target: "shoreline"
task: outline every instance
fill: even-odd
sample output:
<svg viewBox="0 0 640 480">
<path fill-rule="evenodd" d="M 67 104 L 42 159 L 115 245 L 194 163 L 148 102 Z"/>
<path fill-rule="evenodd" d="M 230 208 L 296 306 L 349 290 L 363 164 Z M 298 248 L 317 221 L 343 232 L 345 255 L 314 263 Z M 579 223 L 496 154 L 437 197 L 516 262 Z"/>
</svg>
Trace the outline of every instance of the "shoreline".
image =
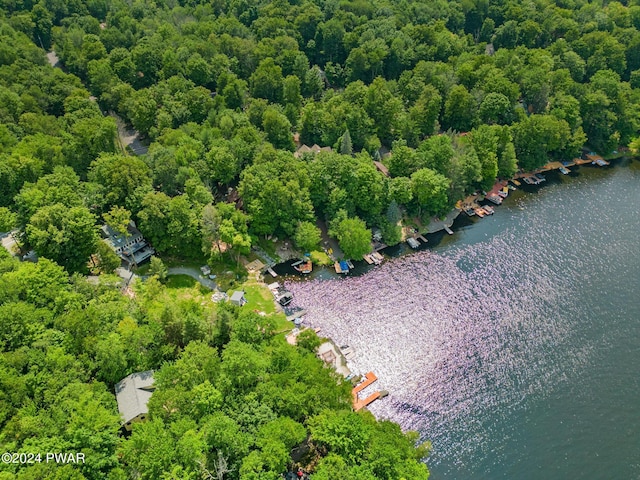
<svg viewBox="0 0 640 480">
<path fill-rule="evenodd" d="M 455 208 L 443 219 L 438 221 L 432 220 L 427 228 L 426 234 L 438 233 L 444 230 L 444 226 L 451 227 L 462 211 L 461 209 Z M 310 277 L 292 276 L 284 273 L 282 283 L 291 281 L 296 282 Z M 339 355 L 344 366 L 350 371 L 354 368 L 352 362 L 343 355 Z M 333 273 L 331 269 L 326 267 L 322 268 L 318 267 L 320 271 L 328 272 L 331 274 L 331 278 L 342 278 L 342 276 Z M 401 250 L 403 252 L 392 256 L 392 258 L 398 258 L 412 252 L 411 250 Z M 336 347 L 338 345 L 334 339 L 327 335 L 326 339 Z M 626 158 L 627 159 L 633 161 L 633 158 L 627 157 L 620 157 L 610 166 L 614 166 L 619 163 L 618 160 Z M 313 324 L 303 323 L 304 326 L 308 328 L 314 328 Z M 508 182 L 504 180 L 497 182 L 501 184 L 505 184 Z M 369 268 L 365 271 L 357 275 L 369 272 Z M 528 185 L 531 188 L 539 186 L 537 185 Z M 522 191 L 526 193 L 530 193 L 529 189 Z M 547 169 L 547 171 L 557 170 L 558 168 L 554 169 Z M 321 275 L 319 279 L 325 279 Z M 527 175 L 525 172 L 520 175 Z M 335 369 L 335 365 L 331 367 Z M 424 248 L 419 249 L 424 251 Z M 288 263 L 284 262 L 285 266 Z M 421 246 L 427 245 L 426 243 Z"/>
</svg>

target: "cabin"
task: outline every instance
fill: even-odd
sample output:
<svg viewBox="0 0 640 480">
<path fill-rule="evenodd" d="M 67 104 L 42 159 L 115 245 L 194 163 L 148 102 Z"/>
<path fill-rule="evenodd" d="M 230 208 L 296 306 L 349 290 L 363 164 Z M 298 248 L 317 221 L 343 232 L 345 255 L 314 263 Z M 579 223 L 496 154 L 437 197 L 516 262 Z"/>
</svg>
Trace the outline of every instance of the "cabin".
<svg viewBox="0 0 640 480">
<path fill-rule="evenodd" d="M 107 224 L 102 225 L 100 231 L 104 242 L 129 266 L 137 266 L 147 260 L 156 252 L 147 242 L 132 220 L 127 226 L 126 234 L 117 231 Z"/>
<path fill-rule="evenodd" d="M 134 422 L 141 422 L 146 420 L 148 415 L 148 409 L 147 404 L 155 388 L 154 384 L 153 371 L 147 371 L 134 373 L 126 377 L 115 385 L 115 390 L 118 407 L 123 422 L 122 426 L 124 430 L 130 432 Z"/>
<path fill-rule="evenodd" d="M 247 301 L 244 295 L 244 291 L 234 291 L 230 298 L 230 302 L 234 305 L 240 307 L 241 307 L 247 303 Z"/>
</svg>

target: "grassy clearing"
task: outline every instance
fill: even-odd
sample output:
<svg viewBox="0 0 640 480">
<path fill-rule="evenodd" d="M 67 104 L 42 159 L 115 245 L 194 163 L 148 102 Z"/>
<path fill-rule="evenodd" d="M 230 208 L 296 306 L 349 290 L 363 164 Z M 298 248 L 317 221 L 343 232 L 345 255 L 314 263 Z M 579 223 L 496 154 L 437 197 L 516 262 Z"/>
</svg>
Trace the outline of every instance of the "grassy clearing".
<svg viewBox="0 0 640 480">
<path fill-rule="evenodd" d="M 238 287 L 244 291 L 247 303 L 243 308 L 260 311 L 264 312 L 275 319 L 277 327 L 276 330 L 280 330 L 293 327 L 291 322 L 287 321 L 285 314 L 277 309 L 272 295 L 268 288 L 262 283 L 253 280 L 249 280 Z M 230 290 L 229 294 L 234 293 Z"/>
<path fill-rule="evenodd" d="M 324 252 L 322 251 L 312 251 L 310 254 L 312 262 L 317 265 L 326 266 L 331 266 L 333 263 L 329 256 Z"/>
<path fill-rule="evenodd" d="M 190 276 L 186 275 L 169 275 L 167 279 L 166 286 L 169 289 L 178 289 L 191 288 L 195 287 L 198 282 Z"/>
</svg>

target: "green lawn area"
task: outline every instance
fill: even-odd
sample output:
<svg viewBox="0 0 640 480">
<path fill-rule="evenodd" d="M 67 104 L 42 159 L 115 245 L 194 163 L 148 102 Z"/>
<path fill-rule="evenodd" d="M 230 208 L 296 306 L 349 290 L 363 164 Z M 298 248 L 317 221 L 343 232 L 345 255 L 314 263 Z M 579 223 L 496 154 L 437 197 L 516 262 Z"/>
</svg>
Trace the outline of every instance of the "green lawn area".
<svg viewBox="0 0 640 480">
<path fill-rule="evenodd" d="M 199 283 L 190 276 L 186 275 L 169 275 L 167 279 L 166 286 L 169 289 L 174 289 L 191 288 L 195 286 Z"/>
<path fill-rule="evenodd" d="M 317 265 L 330 266 L 334 263 L 332 261 L 330 258 L 325 252 L 321 251 L 313 251 L 310 253 L 312 262 Z"/>
<path fill-rule="evenodd" d="M 254 280 L 249 280 L 237 288 L 244 290 L 247 303 L 243 308 L 265 312 L 268 315 L 273 315 L 277 325 L 277 330 L 281 330 L 287 328 L 292 328 L 293 324 L 287 320 L 284 313 L 276 310 L 276 306 L 272 295 L 267 286 Z M 234 293 L 230 290 L 229 294 Z"/>
</svg>

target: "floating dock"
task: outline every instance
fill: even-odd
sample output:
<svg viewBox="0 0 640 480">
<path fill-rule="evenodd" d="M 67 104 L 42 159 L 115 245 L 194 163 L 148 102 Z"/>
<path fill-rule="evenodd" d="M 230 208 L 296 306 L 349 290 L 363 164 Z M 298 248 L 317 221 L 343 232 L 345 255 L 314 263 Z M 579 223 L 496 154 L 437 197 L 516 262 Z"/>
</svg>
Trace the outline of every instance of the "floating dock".
<svg viewBox="0 0 640 480">
<path fill-rule="evenodd" d="M 450 235 L 452 235 L 454 233 L 448 226 L 444 225 L 444 230 Z"/>
<path fill-rule="evenodd" d="M 277 275 L 275 271 L 270 267 L 268 269 L 267 267 L 267 271 L 273 278 L 277 277 Z"/>
</svg>

